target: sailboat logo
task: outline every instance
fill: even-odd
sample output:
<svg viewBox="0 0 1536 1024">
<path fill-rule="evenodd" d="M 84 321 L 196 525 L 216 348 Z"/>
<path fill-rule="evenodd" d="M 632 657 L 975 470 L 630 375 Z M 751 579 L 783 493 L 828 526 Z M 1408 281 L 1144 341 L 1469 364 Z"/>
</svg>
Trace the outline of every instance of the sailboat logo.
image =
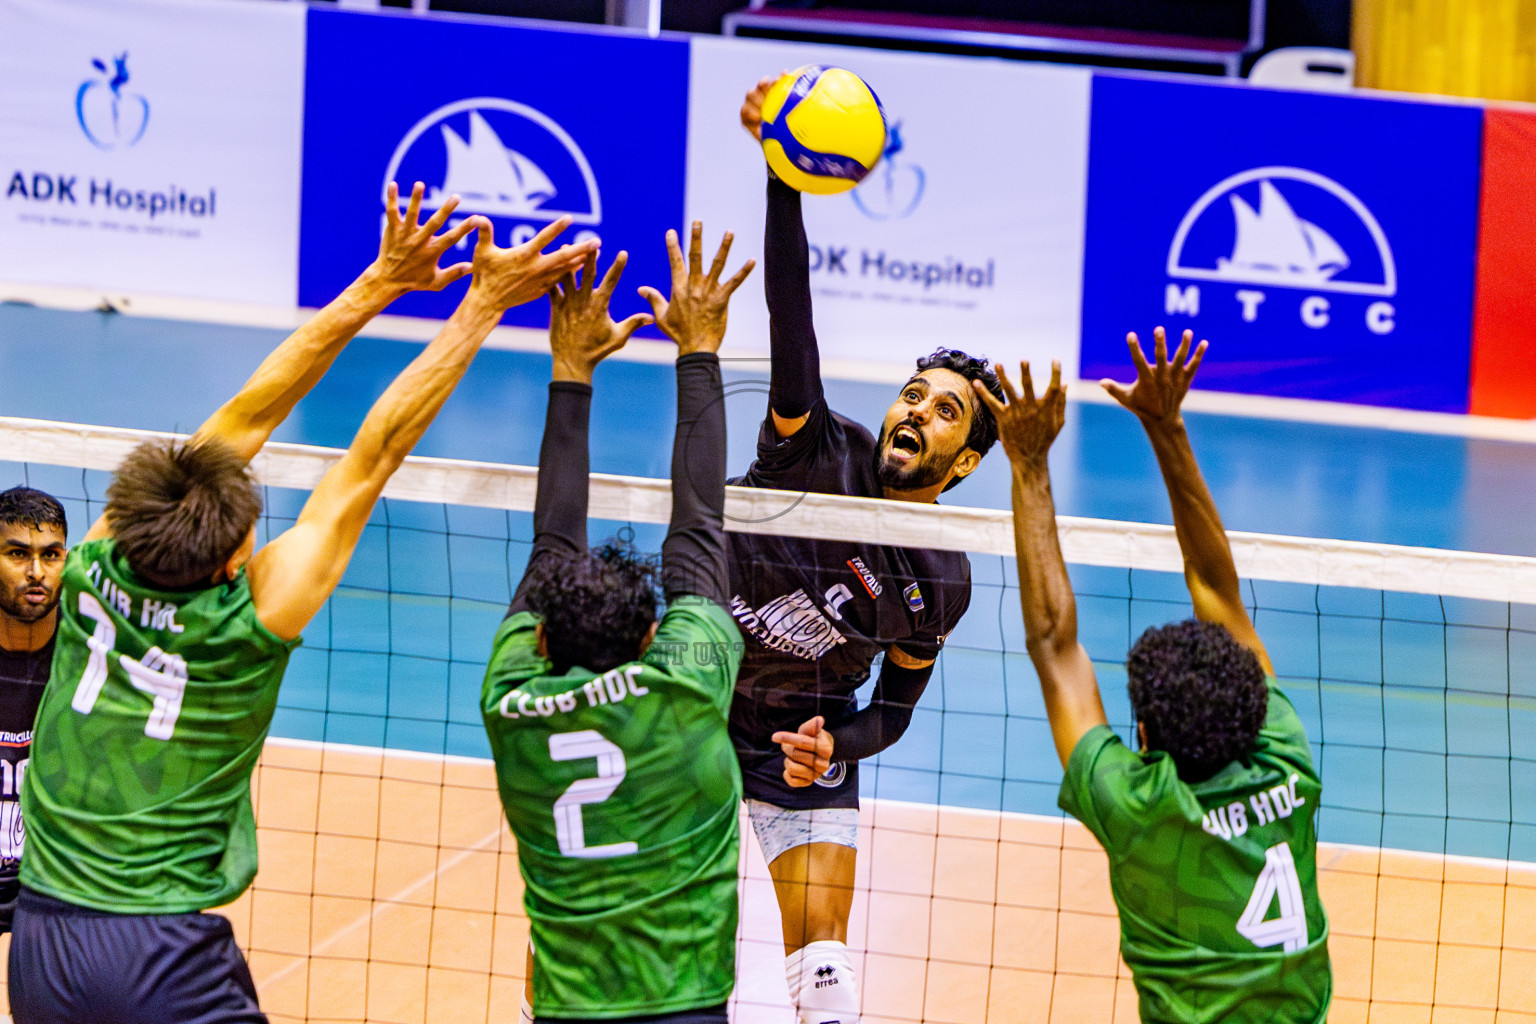
<svg viewBox="0 0 1536 1024">
<path fill-rule="evenodd" d="M 1262 167 L 1233 175 L 1208 190 L 1185 214 L 1170 246 L 1166 270 L 1171 277 L 1366 295 L 1393 296 L 1397 289 L 1395 261 L 1387 239 L 1374 215 L 1355 195 L 1331 179 L 1311 171 L 1292 167 Z M 1305 217 L 1296 208 L 1304 203 L 1309 212 Z"/>
<path fill-rule="evenodd" d="M 602 220 L 601 199 L 590 164 L 577 143 L 557 122 L 530 106 L 495 97 L 479 97 L 442 106 L 417 122 L 396 147 L 385 174 L 383 188 L 391 181 L 402 182 L 401 204 L 405 204 L 409 181 L 427 182 L 423 207 L 437 209 L 454 193 L 461 197 L 459 213 L 544 222 L 570 215 L 577 224 L 597 224 Z"/>
</svg>

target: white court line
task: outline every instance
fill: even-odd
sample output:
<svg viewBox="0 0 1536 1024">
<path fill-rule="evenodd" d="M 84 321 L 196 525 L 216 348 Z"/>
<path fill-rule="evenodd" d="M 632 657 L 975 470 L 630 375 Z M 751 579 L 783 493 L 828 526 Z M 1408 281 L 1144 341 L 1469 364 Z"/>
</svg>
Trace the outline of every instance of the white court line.
<svg viewBox="0 0 1536 1024">
<path fill-rule="evenodd" d="M 1190 412 L 1532 444 L 1536 444 L 1536 421 L 1403 410 L 1343 403 L 1195 390 L 1187 397 L 1185 406 Z M 312 316 L 315 310 L 264 306 L 140 293 L 104 293 L 97 289 L 0 282 L 0 301 L 16 301 L 63 310 L 86 311 L 108 308 L 133 316 L 273 329 L 293 329 Z M 823 374 L 834 379 L 899 385 L 911 377 L 911 361 L 882 362 L 828 357 L 822 359 Z M 426 342 L 443 326 L 440 320 L 382 314 L 369 324 L 362 336 L 412 342 Z M 501 326 L 494 330 L 485 347 L 519 352 L 548 353 L 546 330 Z M 671 343 L 636 339 L 612 358 L 650 364 L 669 364 L 676 358 Z M 721 357 L 727 367 L 768 367 L 768 353 L 727 346 Z M 1069 399 L 1094 404 L 1106 404 L 1114 401 L 1093 381 L 1068 382 Z"/>
</svg>

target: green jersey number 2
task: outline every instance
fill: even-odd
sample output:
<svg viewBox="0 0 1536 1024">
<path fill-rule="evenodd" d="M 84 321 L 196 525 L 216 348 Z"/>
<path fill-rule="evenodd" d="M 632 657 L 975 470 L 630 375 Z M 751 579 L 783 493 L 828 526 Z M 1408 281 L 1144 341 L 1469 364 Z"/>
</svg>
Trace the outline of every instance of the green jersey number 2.
<svg viewBox="0 0 1536 1024">
<path fill-rule="evenodd" d="M 1286 841 L 1266 849 L 1266 862 L 1257 879 L 1246 908 L 1236 924 L 1237 932 L 1261 949 L 1281 944 L 1286 953 L 1299 951 L 1306 945 L 1308 932 L 1303 894 L 1292 853 Z M 1266 919 L 1270 906 L 1278 900 L 1279 915 L 1272 919 Z"/>
<path fill-rule="evenodd" d="M 554 803 L 553 812 L 559 849 L 564 856 L 582 858 L 604 858 L 638 853 L 638 844 L 632 841 L 588 847 L 585 842 L 582 805 L 601 803 L 610 797 L 626 776 L 626 764 L 623 751 L 596 731 L 591 729 L 549 735 L 548 743 L 551 757 L 555 762 L 596 758 L 597 776 L 573 781 Z"/>
<path fill-rule="evenodd" d="M 133 687 L 152 696 L 153 704 L 144 731 L 146 736 L 163 741 L 171 739 L 181 709 L 188 675 L 185 660 L 154 645 L 141 661 L 122 654 L 117 656 Z M 90 654 L 71 703 L 72 709 L 83 714 L 90 714 L 109 673 L 109 665 L 116 639 L 116 629 L 110 617 L 95 596 L 81 590 L 78 603 L 80 613 L 95 622 L 94 632 L 86 639 Z"/>
</svg>

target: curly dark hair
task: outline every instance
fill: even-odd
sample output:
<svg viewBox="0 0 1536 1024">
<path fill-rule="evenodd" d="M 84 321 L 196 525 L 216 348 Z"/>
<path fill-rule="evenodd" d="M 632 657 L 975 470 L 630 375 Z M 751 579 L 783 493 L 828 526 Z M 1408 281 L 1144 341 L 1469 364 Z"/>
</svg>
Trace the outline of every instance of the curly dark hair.
<svg viewBox="0 0 1536 1024">
<path fill-rule="evenodd" d="M 1145 725 L 1148 749 L 1168 751 L 1183 777 L 1194 782 L 1210 776 L 1227 764 L 1251 751 L 1267 715 L 1268 695 L 1265 674 L 1254 652 L 1238 643 L 1223 626 L 1194 619 L 1147 629 L 1130 649 L 1126 664 L 1130 701 L 1137 719 Z"/>
<path fill-rule="evenodd" d="M 985 357 L 973 357 L 963 351 L 941 347 L 929 355 L 916 360 L 917 372 L 938 368 L 948 369 L 972 381 L 979 380 L 990 394 L 1000 402 L 1004 400 L 1004 394 L 996 374 Z M 998 439 L 999 433 L 995 417 L 984 403 L 977 401 L 966 446 L 984 457 Z M 956 477 L 945 486 L 946 491 L 959 483 L 964 478 Z"/>
<path fill-rule="evenodd" d="M 539 559 L 528 571 L 526 596 L 529 608 L 543 617 L 545 642 L 555 674 L 562 674 L 574 666 L 601 673 L 639 657 L 641 643 L 656 619 L 658 566 L 654 557 L 640 554 L 624 541 L 614 540 L 585 553 L 553 553 Z"/>
<path fill-rule="evenodd" d="M 126 457 L 107 490 L 106 514 L 118 547 L 134 571 L 152 583 L 169 589 L 211 584 L 213 576 L 244 543 L 261 512 L 261 497 L 243 459 L 226 443 L 215 437 L 197 441 L 147 440 Z"/>
<path fill-rule="evenodd" d="M 58 500 L 45 492 L 23 486 L 16 486 L 0 493 L 0 524 L 29 526 L 35 528 L 47 526 L 57 527 L 61 534 L 67 534 L 67 523 L 64 509 Z"/>
</svg>

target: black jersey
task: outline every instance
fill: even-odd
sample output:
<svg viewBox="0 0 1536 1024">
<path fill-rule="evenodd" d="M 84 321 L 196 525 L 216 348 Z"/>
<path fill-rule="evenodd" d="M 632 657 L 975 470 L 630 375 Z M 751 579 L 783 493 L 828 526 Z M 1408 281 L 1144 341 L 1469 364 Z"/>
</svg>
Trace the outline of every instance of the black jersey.
<svg viewBox="0 0 1536 1024">
<path fill-rule="evenodd" d="M 51 639 L 44 647 L 34 652 L 15 653 L 0 649 L 0 931 L 8 931 L 18 892 L 20 864 L 24 841 L 24 830 L 21 817 L 20 784 L 28 761 L 36 713 L 50 674 L 55 641 Z"/>
<path fill-rule="evenodd" d="M 792 789 L 782 780 L 783 752 L 769 740 L 776 730 L 792 731 L 819 713 L 832 729 L 856 710 L 855 690 L 869 678 L 874 657 L 893 645 L 917 659 L 932 660 L 969 605 L 971 576 L 968 556 L 960 552 L 734 532 L 730 533 L 730 611 L 746 641 L 729 726 L 743 767 L 746 795 L 783 805 L 857 806 L 857 791 L 837 794 Z M 770 416 L 761 427 L 757 458 L 737 485 L 870 497 L 883 495 L 876 471 L 876 440 L 866 428 L 830 410 L 823 397 L 816 399 L 801 430 L 781 441 Z M 835 767 L 832 778 L 846 777 Z"/>
</svg>

